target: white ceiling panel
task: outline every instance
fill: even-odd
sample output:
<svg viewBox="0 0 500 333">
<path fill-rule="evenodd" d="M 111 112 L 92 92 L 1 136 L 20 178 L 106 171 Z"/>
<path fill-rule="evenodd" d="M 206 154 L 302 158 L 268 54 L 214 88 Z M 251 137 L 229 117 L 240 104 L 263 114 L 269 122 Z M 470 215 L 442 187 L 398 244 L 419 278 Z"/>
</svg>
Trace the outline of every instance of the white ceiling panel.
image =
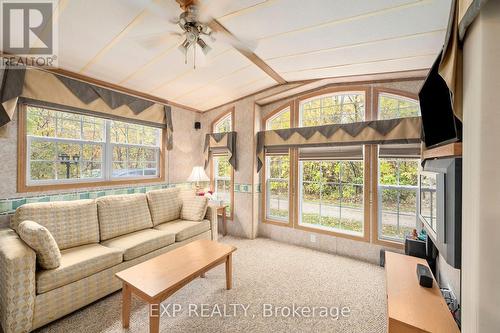
<svg viewBox="0 0 500 333">
<path fill-rule="evenodd" d="M 416 56 L 405 58 L 369 62 L 357 64 L 343 65 L 335 67 L 309 70 L 299 70 L 283 74 L 283 77 L 288 81 L 302 80 L 307 77 L 309 79 L 317 79 L 329 77 L 342 77 L 369 74 L 387 73 L 412 70 L 416 70 L 426 68 L 430 68 L 436 57 L 435 55 L 426 55 L 422 56 Z"/>
<path fill-rule="evenodd" d="M 228 52 L 223 52 L 220 56 L 216 57 L 209 63 L 202 67 L 191 70 L 184 75 L 180 76 L 166 84 L 152 90 L 151 93 L 160 94 L 168 98 L 176 100 L 178 96 L 188 93 L 207 85 L 211 82 L 230 74 L 247 66 L 252 65 L 250 61 L 235 50 L 232 49 Z"/>
<path fill-rule="evenodd" d="M 135 0 L 135 6 L 130 6 L 127 2 L 120 0 L 78 0 L 74 1 L 68 1 L 66 6 L 61 13 L 58 20 L 59 28 L 59 64 L 62 68 L 78 71 L 84 66 L 103 48 L 115 38 L 141 11 L 149 1 L 147 0 Z"/>
<path fill-rule="evenodd" d="M 445 30 L 439 30 L 434 32 L 414 35 L 408 37 L 378 41 L 353 46 L 336 48 L 334 49 L 316 52 L 273 59 L 267 61 L 270 66 L 280 73 L 284 73 L 300 69 L 302 70 L 360 63 L 390 59 L 403 58 L 418 55 L 437 55 L 436 45 L 443 45 Z"/>
<path fill-rule="evenodd" d="M 216 16 L 223 25 L 238 36 L 249 38 L 258 39 L 333 22 L 348 18 L 353 18 L 362 15 L 379 12 L 385 10 L 419 2 L 419 0 L 337 0 L 316 0 L 312 1 L 296 0 L 276 0 L 262 2 L 258 5 L 248 9 L 220 17 Z"/>
<path fill-rule="evenodd" d="M 219 79 L 210 82 L 205 85 L 184 94 L 176 98 L 180 103 L 187 104 L 192 104 L 201 101 L 212 100 L 214 96 L 223 97 L 230 95 L 236 94 L 248 85 L 252 85 L 258 81 L 262 81 L 269 77 L 257 67 L 253 65 L 249 65 Z M 272 78 L 270 82 L 274 82 Z"/>
<path fill-rule="evenodd" d="M 214 96 L 207 100 L 200 100 L 198 103 L 200 110 L 207 110 L 229 102 L 237 99 L 243 96 L 245 96 L 276 85 L 275 81 L 268 77 L 262 79 L 251 83 L 241 87 L 240 86 L 237 92 L 232 93 L 222 96 Z"/>
<path fill-rule="evenodd" d="M 309 29 L 285 34 L 259 41 L 255 53 L 265 60 L 305 52 L 306 50 L 313 51 L 349 45 L 356 43 L 364 43 L 376 40 L 386 39 L 442 29 L 446 28 L 450 4 L 448 0 L 421 1 L 414 5 L 385 11 L 376 15 L 371 15 L 327 25 L 320 26 L 314 29 Z"/>
</svg>

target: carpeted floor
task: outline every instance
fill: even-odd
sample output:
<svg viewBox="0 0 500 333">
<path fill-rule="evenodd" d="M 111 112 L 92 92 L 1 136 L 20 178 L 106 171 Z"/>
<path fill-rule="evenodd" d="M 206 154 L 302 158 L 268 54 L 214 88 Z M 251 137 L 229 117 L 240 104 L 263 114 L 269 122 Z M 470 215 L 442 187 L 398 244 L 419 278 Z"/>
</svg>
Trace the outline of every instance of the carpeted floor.
<svg viewBox="0 0 500 333">
<path fill-rule="evenodd" d="M 207 273 L 206 278 L 195 280 L 164 302 L 163 315 L 160 321 L 160 332 L 357 332 L 386 332 L 385 278 L 383 269 L 375 265 L 299 247 L 284 244 L 267 239 L 245 240 L 225 236 L 221 241 L 235 245 L 238 249 L 233 256 L 233 290 L 225 290 L 225 267 L 220 266 Z M 137 298 L 133 298 L 130 329 L 126 330 L 121 328 L 121 294 L 118 292 L 42 328 L 38 332 L 148 332 L 148 306 Z M 173 318 L 174 305 L 178 311 Z M 292 315 L 294 303 L 297 311 Z M 242 307 L 248 307 L 246 314 Z"/>
</svg>

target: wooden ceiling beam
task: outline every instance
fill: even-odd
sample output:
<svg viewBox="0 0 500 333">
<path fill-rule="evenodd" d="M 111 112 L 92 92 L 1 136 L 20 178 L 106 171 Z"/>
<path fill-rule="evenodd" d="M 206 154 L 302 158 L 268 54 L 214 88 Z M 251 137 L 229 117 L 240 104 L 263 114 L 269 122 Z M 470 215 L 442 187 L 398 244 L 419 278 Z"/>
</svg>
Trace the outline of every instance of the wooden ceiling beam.
<svg viewBox="0 0 500 333">
<path fill-rule="evenodd" d="M 248 59 L 258 67 L 279 84 L 284 84 L 288 82 L 282 77 L 273 69 L 262 59 L 251 50 L 241 44 L 241 46 L 233 46 L 237 51 Z M 209 24 L 209 26 L 213 31 L 222 33 L 227 35 L 236 41 L 239 39 L 235 36 L 218 21 L 214 18 Z"/>
</svg>

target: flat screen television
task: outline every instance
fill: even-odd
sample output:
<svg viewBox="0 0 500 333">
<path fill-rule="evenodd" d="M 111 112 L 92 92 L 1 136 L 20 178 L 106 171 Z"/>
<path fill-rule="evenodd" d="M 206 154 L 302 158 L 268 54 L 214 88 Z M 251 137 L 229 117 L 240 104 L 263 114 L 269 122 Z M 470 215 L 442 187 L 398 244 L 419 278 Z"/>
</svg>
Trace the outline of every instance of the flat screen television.
<svg viewBox="0 0 500 333">
<path fill-rule="evenodd" d="M 460 120 L 456 118 L 453 112 L 453 107 L 450 90 L 443 78 L 439 75 L 438 71 L 441 58 L 441 53 L 433 65 L 419 93 L 419 100 L 421 112 L 423 132 L 423 139 L 427 148 L 430 148 L 462 140 L 462 124 Z"/>
<path fill-rule="evenodd" d="M 447 263 L 455 268 L 461 268 L 461 218 L 462 196 L 462 158 L 446 158 L 426 161 L 423 169 L 420 173 L 418 216 L 424 227 L 429 237 Z"/>
</svg>

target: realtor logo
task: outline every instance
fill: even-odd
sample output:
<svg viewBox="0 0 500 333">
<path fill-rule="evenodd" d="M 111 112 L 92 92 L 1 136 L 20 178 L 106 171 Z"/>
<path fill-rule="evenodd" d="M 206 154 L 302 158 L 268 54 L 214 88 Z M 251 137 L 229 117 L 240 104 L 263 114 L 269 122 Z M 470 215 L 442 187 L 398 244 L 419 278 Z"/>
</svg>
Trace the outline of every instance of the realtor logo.
<svg viewBox="0 0 500 333">
<path fill-rule="evenodd" d="M 57 33 L 53 20 L 53 14 L 57 4 L 57 0 L 20 1 L 12 0 L 0 0 L 1 4 L 2 32 L 2 52 L 10 58 L 14 56 L 28 56 L 23 58 L 23 64 L 35 66 L 53 66 L 56 58 L 55 49 Z"/>
</svg>

